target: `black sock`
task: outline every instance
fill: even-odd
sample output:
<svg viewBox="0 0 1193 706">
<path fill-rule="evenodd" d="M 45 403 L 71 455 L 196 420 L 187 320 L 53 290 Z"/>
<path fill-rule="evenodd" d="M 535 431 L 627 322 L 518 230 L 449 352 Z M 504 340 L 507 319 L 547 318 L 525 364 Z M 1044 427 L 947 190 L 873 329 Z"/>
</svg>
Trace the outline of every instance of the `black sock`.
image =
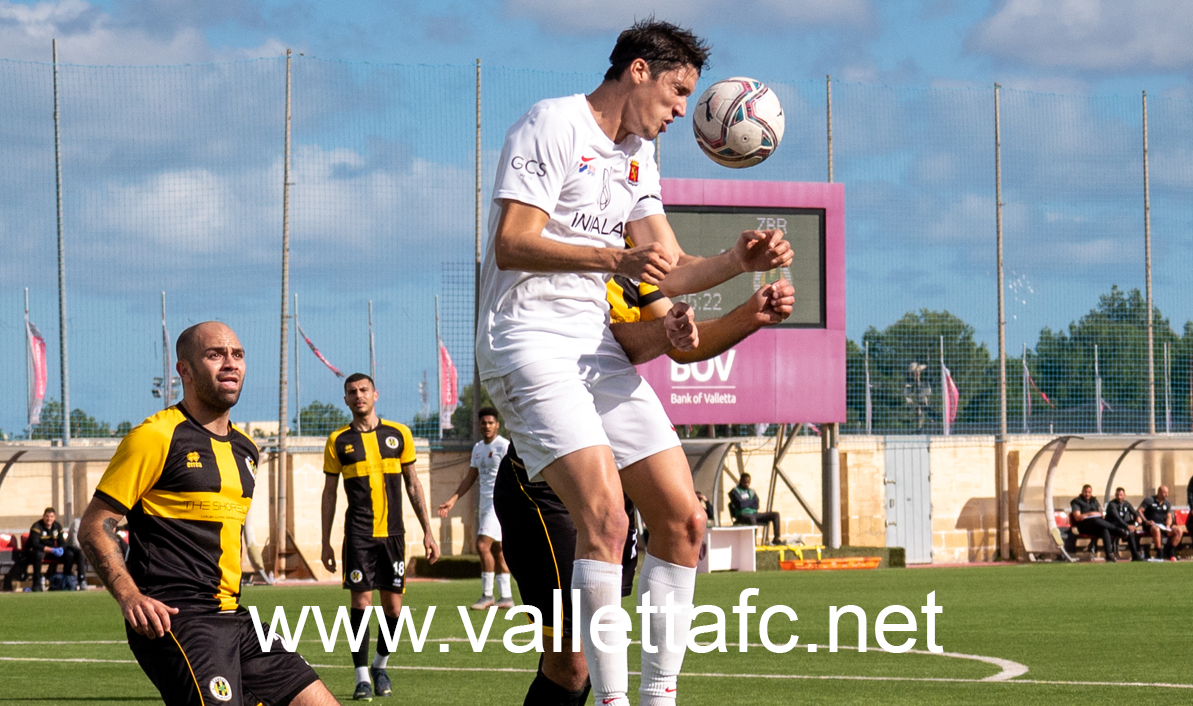
<svg viewBox="0 0 1193 706">
<path fill-rule="evenodd" d="M 369 630 L 367 622 L 367 617 L 369 613 L 369 609 L 361 609 L 351 608 L 350 614 L 354 635 L 363 622 L 364 635 L 359 649 L 353 652 L 353 663 L 356 668 L 369 666 L 368 656 L 370 643 Z"/>
<path fill-rule="evenodd" d="M 580 706 L 586 701 L 590 690 L 590 685 L 586 682 L 585 687 L 576 691 L 570 691 L 552 681 L 544 675 L 540 667 L 528 691 L 523 706 Z"/>
<path fill-rule="evenodd" d="M 399 618 L 395 616 L 384 615 L 385 620 L 390 635 L 396 638 L 397 633 L 399 629 Z M 384 634 L 379 630 L 377 645 L 377 655 L 388 655 L 390 652 L 384 638 Z"/>
</svg>

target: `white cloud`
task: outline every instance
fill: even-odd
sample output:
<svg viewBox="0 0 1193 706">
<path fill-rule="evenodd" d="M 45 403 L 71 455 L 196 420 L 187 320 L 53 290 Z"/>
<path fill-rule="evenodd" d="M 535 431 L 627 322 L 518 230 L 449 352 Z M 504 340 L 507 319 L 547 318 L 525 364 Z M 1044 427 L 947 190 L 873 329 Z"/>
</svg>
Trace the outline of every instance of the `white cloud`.
<svg viewBox="0 0 1193 706">
<path fill-rule="evenodd" d="M 513 14 L 538 20 L 548 31 L 576 35 L 597 34 L 624 29 L 635 20 L 651 15 L 684 25 L 697 26 L 702 22 L 725 23 L 727 10 L 732 13 L 732 23 L 749 31 L 751 21 L 758 27 L 773 27 L 776 23 L 783 24 L 837 25 L 854 26 L 866 24 L 873 18 L 873 11 L 869 0 L 744 0 L 728 8 L 722 3 L 711 0 L 656 0 L 646 3 L 635 0 L 573 0 L 569 2 L 554 0 L 507 0 L 507 7 Z"/>
<path fill-rule="evenodd" d="M 111 15 L 84 0 L 55 0 L 29 5 L 0 0 L 0 52 L 3 58 L 36 61 L 49 61 L 51 57 L 51 38 L 58 38 L 59 62 L 83 64 L 175 64 L 274 56 L 284 51 L 282 43 L 275 39 L 267 39 L 257 48 L 213 49 L 200 29 L 194 26 L 179 26 L 168 28 L 144 27 L 118 21 Z"/>
<path fill-rule="evenodd" d="M 1193 4 L 1180 0 L 1148 0 L 1144 2 L 1123 2 L 1119 0 L 1006 0 L 993 13 L 977 26 L 967 41 L 972 50 L 1006 60 L 1031 66 L 1114 72 L 1140 70 L 1177 71 L 1193 66 Z"/>
</svg>

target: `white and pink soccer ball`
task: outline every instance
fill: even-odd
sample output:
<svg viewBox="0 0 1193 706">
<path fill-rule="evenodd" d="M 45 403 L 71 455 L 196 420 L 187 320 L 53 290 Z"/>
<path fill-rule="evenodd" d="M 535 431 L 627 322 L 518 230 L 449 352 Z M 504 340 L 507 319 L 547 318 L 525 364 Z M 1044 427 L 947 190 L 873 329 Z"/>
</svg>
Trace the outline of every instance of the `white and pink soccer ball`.
<svg viewBox="0 0 1193 706">
<path fill-rule="evenodd" d="M 783 136 L 785 123 L 783 111 L 777 96 L 763 83 L 747 77 L 735 77 L 716 82 L 705 91 L 697 102 L 693 111 L 693 128 L 697 142 L 706 155 L 719 164 L 732 168 L 745 168 L 761 163 L 775 151 Z"/>
</svg>

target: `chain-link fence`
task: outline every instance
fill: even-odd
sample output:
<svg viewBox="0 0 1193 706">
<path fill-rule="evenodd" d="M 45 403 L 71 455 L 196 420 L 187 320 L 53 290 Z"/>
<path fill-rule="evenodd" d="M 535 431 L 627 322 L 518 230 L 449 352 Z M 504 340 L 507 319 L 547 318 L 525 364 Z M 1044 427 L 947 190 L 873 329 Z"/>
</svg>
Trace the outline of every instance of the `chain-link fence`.
<svg viewBox="0 0 1193 706">
<path fill-rule="evenodd" d="M 111 433 L 161 407 L 149 392 L 161 369 L 160 292 L 165 292 L 171 334 L 204 319 L 224 319 L 239 333 L 250 355 L 247 388 L 234 416 L 239 421 L 277 419 L 285 61 L 266 60 L 157 68 L 59 65 L 62 196 L 72 405 Z M 368 302 L 372 300 L 377 379 L 384 416 L 427 426 L 436 411 L 435 295 L 439 295 L 440 335 L 456 367 L 462 403 L 472 379 L 472 319 L 476 205 L 477 73 L 474 66 L 405 66 L 334 62 L 295 55 L 292 65 L 291 291 L 300 294 L 302 328 L 329 361 L 346 373 L 369 370 Z M 846 185 L 849 433 L 941 433 L 945 366 L 958 392 L 952 433 L 992 433 L 998 425 L 994 90 L 875 87 L 833 81 L 832 90 L 833 177 Z M 1059 96 L 1001 90 L 1008 410 L 1010 432 L 1147 431 L 1149 406 L 1144 247 L 1143 113 L 1140 96 Z M 30 288 L 30 317 L 48 341 L 49 398 L 59 397 L 53 66 L 0 60 L 0 242 L 0 334 L 0 428 L 11 437 L 26 433 L 23 288 Z M 1159 431 L 1190 430 L 1193 393 L 1193 293 L 1181 274 L 1193 219 L 1193 112 L 1188 101 L 1149 96 L 1150 198 L 1153 241 L 1155 422 Z M 828 176 L 827 82 L 759 75 L 781 96 L 788 121 L 784 144 L 769 161 L 746 171 L 722 169 L 700 154 L 683 120 L 659 140 L 664 177 L 822 181 Z M 484 67 L 480 104 L 482 222 L 486 222 L 496 160 L 507 127 L 537 99 L 593 89 L 600 76 Z M 301 405 L 339 403 L 341 381 L 303 348 L 300 360 Z"/>
</svg>

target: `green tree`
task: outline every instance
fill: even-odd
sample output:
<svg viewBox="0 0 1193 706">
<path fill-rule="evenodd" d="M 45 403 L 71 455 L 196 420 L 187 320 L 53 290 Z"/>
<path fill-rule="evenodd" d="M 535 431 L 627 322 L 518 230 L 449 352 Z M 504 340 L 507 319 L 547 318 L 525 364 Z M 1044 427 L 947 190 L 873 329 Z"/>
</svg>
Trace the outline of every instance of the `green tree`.
<svg viewBox="0 0 1193 706">
<path fill-rule="evenodd" d="M 62 404 L 55 400 L 50 399 L 45 401 L 41 414 L 41 421 L 32 429 L 31 439 L 58 439 L 63 437 L 62 422 Z M 108 423 L 99 421 L 77 408 L 71 411 L 70 417 L 72 438 L 99 438 L 113 436 Z"/>
<path fill-rule="evenodd" d="M 315 400 L 301 409 L 296 420 L 292 420 L 292 425 L 301 420 L 301 433 L 305 436 L 326 436 L 349 423 L 352 419 L 338 405 Z"/>
<path fill-rule="evenodd" d="M 1147 302 L 1138 288 L 1125 292 L 1114 285 L 1108 293 L 1100 296 L 1096 307 L 1064 330 L 1043 329 L 1030 361 L 1033 378 L 1059 409 L 1069 411 L 1061 415 L 1067 427 L 1093 428 L 1096 412 L 1094 362 L 1095 345 L 1097 350 L 1103 398 L 1110 406 L 1104 422 L 1104 430 L 1143 431 L 1147 429 Z M 1163 419 L 1163 344 L 1168 343 L 1178 363 L 1177 376 L 1187 382 L 1191 327 L 1186 323 L 1186 338 L 1182 342 L 1158 308 L 1153 308 L 1153 333 L 1157 390 L 1157 416 Z M 1180 410 L 1188 410 L 1182 399 Z"/>
<path fill-rule="evenodd" d="M 925 310 L 910 312 L 882 331 L 872 326 L 863 336 L 863 345 L 847 340 L 847 423 L 851 431 L 865 430 L 865 354 L 863 346 L 868 345 L 870 370 L 873 428 L 876 433 L 940 433 L 942 429 L 941 341 L 943 336 L 944 358 L 960 396 L 955 429 L 969 431 L 985 430 L 997 417 L 997 366 L 985 344 L 974 341 L 974 328 L 950 312 Z"/>
<path fill-rule="evenodd" d="M 133 427 L 130 421 L 123 421 L 118 424 L 114 436 L 122 438 L 130 433 Z"/>
</svg>

